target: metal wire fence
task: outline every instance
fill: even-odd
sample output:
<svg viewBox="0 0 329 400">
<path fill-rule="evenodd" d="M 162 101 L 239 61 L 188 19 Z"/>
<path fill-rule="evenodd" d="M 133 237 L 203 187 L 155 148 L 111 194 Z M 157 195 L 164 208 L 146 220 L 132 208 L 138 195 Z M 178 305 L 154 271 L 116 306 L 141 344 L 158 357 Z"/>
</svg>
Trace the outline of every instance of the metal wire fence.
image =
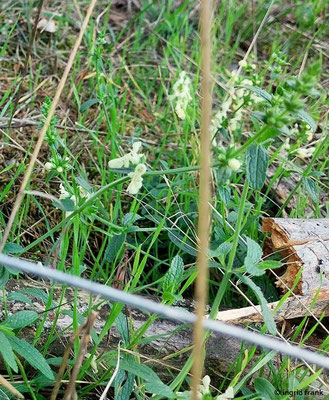
<svg viewBox="0 0 329 400">
<path fill-rule="evenodd" d="M 170 306 L 167 306 L 148 299 L 107 286 L 86 279 L 68 274 L 58 270 L 45 267 L 39 263 L 38 264 L 15 257 L 5 255 L 0 253 L 0 265 L 8 267 L 49 280 L 54 281 L 101 296 L 103 298 L 112 301 L 122 303 L 134 308 L 151 313 L 156 314 L 167 319 L 183 323 L 187 323 L 191 324 L 195 323 L 196 317 L 193 313 Z M 233 337 L 276 352 L 329 369 L 329 358 L 325 356 L 268 336 L 253 332 L 246 329 L 205 318 L 203 322 L 203 327 L 210 331 Z"/>
</svg>

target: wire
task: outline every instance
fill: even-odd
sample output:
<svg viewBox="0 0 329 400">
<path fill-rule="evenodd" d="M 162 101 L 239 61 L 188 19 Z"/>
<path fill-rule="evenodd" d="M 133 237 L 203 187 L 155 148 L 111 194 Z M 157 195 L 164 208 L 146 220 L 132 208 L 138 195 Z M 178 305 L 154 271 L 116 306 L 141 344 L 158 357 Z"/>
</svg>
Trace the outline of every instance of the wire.
<svg viewBox="0 0 329 400">
<path fill-rule="evenodd" d="M 40 263 L 36 264 L 25 260 L 0 253 L 0 264 L 29 274 L 36 275 L 45 279 L 51 280 L 98 295 L 105 299 L 122 303 L 135 308 L 162 316 L 167 319 L 183 323 L 195 323 L 196 317 L 193 313 L 158 303 L 133 294 L 128 293 L 82 278 L 75 276 L 53 269 L 42 266 Z M 203 322 L 203 327 L 208 330 L 245 341 L 261 347 L 276 351 L 287 356 L 312 363 L 329 370 L 329 358 L 314 352 L 299 347 L 295 345 L 291 345 L 279 340 L 269 337 L 265 335 L 249 331 L 246 329 L 223 323 L 215 320 L 205 319 Z"/>
</svg>

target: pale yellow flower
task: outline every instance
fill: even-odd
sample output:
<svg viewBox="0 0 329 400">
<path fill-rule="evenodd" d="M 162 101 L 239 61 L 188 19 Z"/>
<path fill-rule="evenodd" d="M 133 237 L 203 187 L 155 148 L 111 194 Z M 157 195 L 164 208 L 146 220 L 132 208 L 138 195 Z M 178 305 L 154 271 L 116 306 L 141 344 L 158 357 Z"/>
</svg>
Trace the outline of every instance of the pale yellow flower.
<svg viewBox="0 0 329 400">
<path fill-rule="evenodd" d="M 241 165 L 240 161 L 234 158 L 230 159 L 229 158 L 228 164 L 229 168 L 233 170 L 233 171 L 237 171 L 241 166 Z"/>
<path fill-rule="evenodd" d="M 142 175 L 144 175 L 146 171 L 146 167 L 145 164 L 138 164 L 135 169 L 135 171 L 128 174 L 128 175 L 131 179 L 131 181 L 127 189 L 128 193 L 132 194 L 133 195 L 137 194 L 141 187 L 142 187 L 143 181 Z"/>
<path fill-rule="evenodd" d="M 310 147 L 308 148 L 300 148 L 296 150 L 296 156 L 302 159 L 309 158 L 312 156 L 315 150 L 315 147 Z"/>
<path fill-rule="evenodd" d="M 173 93 L 167 97 L 170 101 L 175 102 L 175 111 L 178 117 L 183 120 L 186 118 L 186 111 L 188 104 L 192 99 L 191 92 L 191 81 L 185 71 L 181 71 L 178 79 L 173 86 Z"/>
<path fill-rule="evenodd" d="M 241 68 L 244 68 L 248 66 L 248 65 L 247 61 L 243 59 L 244 60 L 240 60 L 239 63 L 238 63 Z"/>
<path fill-rule="evenodd" d="M 49 171 L 53 169 L 54 166 L 53 163 L 49 162 L 46 162 L 45 165 L 45 170 Z"/>
<path fill-rule="evenodd" d="M 133 142 L 132 150 L 124 156 L 110 160 L 108 163 L 108 167 L 111 168 L 121 168 L 123 167 L 128 168 L 130 164 L 130 163 L 135 164 L 139 163 L 141 158 L 143 157 L 143 154 L 138 153 L 143 143 L 139 142 L 135 142 L 134 144 Z"/>
</svg>

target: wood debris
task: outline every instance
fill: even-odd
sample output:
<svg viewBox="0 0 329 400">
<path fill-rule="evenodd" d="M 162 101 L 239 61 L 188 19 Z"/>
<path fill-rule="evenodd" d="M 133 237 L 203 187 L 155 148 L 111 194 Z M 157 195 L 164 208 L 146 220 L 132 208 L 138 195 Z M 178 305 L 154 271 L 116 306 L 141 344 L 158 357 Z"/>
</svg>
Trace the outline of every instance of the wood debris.
<svg viewBox="0 0 329 400">
<path fill-rule="evenodd" d="M 268 243 L 273 252 L 279 251 L 285 257 L 284 260 L 287 266 L 285 273 L 281 277 L 277 284 L 284 292 L 293 287 L 298 270 L 303 267 L 301 278 L 294 291 L 297 294 L 307 296 L 319 288 L 329 288 L 329 219 L 294 219 L 272 218 L 264 218 L 262 227 L 263 231 L 271 233 L 270 239 Z"/>
</svg>

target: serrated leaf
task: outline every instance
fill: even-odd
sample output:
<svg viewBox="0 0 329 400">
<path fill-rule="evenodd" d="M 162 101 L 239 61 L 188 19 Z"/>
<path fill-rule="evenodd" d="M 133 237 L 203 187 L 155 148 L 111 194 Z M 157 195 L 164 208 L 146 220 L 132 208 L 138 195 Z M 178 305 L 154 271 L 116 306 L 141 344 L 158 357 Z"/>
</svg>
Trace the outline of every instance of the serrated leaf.
<svg viewBox="0 0 329 400">
<path fill-rule="evenodd" d="M 156 395 L 159 395 L 168 398 L 174 397 L 174 394 L 170 387 L 166 385 L 161 381 L 159 380 L 160 381 L 147 382 L 145 386 L 147 391 L 148 391 Z"/>
<path fill-rule="evenodd" d="M 173 259 L 170 266 L 169 270 L 167 272 L 164 277 L 163 286 L 163 290 L 165 291 L 169 291 L 172 289 L 174 292 L 180 283 L 183 276 L 184 267 L 184 263 L 182 259 L 179 255 L 176 255 Z"/>
<path fill-rule="evenodd" d="M 130 373 L 126 374 L 123 370 L 119 370 L 119 371 L 114 381 L 115 393 L 114 399 L 119 400 L 129 400 L 131 397 L 131 392 L 132 394 L 135 379 L 134 375 Z M 125 382 L 122 387 L 122 383 L 124 382 L 125 380 Z"/>
<path fill-rule="evenodd" d="M 217 248 L 213 250 L 208 249 L 208 255 L 211 257 L 215 257 L 224 256 L 228 255 L 232 248 L 232 242 L 222 242 Z"/>
<path fill-rule="evenodd" d="M 263 186 L 265 182 L 266 176 L 266 171 L 268 166 L 268 162 L 269 158 L 265 148 L 261 145 L 252 144 L 254 145 L 249 146 L 247 150 L 246 156 L 247 178 L 250 184 L 253 189 L 260 190 Z"/>
<path fill-rule="evenodd" d="M 247 256 L 255 262 L 258 262 L 262 257 L 263 252 L 261 246 L 251 238 L 247 237 L 246 239 L 247 245 Z"/>
<path fill-rule="evenodd" d="M 30 287 L 31 288 L 26 288 L 21 291 L 24 293 L 33 296 L 40 299 L 46 304 L 48 300 L 48 294 L 43 290 L 38 288 Z M 54 307 L 54 303 L 53 302 L 51 306 Z"/>
<path fill-rule="evenodd" d="M 116 328 L 124 344 L 129 344 L 129 334 L 127 318 L 122 312 L 120 312 L 115 321 Z"/>
<path fill-rule="evenodd" d="M 149 367 L 145 365 L 137 363 L 134 359 L 130 358 L 126 359 L 120 361 L 120 369 L 124 370 L 145 380 L 146 384 L 146 388 L 152 393 L 162 395 L 170 398 L 174 396 L 174 394 L 170 388 L 162 382 L 156 373 Z M 109 365 L 116 366 L 116 360 L 109 360 Z"/>
<path fill-rule="evenodd" d="M 122 222 L 123 226 L 132 224 L 138 220 L 142 219 L 142 217 L 140 215 L 132 213 L 128 213 L 123 216 Z"/>
<path fill-rule="evenodd" d="M 314 133 L 316 129 L 316 124 L 314 120 L 307 112 L 303 110 L 300 110 L 296 113 L 298 117 L 299 117 L 310 126 L 313 131 Z"/>
<path fill-rule="evenodd" d="M 259 276 L 264 275 L 265 271 L 259 267 L 259 262 L 262 256 L 262 248 L 255 241 L 248 237 L 247 238 L 247 256 L 246 256 L 244 261 L 244 265 L 248 273 L 254 276 Z"/>
<path fill-rule="evenodd" d="M 271 334 L 276 335 L 276 325 L 272 314 L 268 307 L 267 302 L 260 288 L 248 277 L 244 275 L 239 275 L 239 277 L 243 283 L 247 285 L 251 288 L 258 299 L 260 304 L 264 321 L 265 324 L 267 329 Z"/>
<path fill-rule="evenodd" d="M 23 293 L 17 292 L 11 292 L 8 296 L 8 300 L 16 300 L 14 301 L 25 303 L 31 305 L 29 306 L 33 306 L 33 304 L 31 300 L 25 295 Z"/>
<path fill-rule="evenodd" d="M 4 322 L 5 325 L 13 329 L 16 329 L 20 328 L 33 324 L 38 318 L 38 314 L 34 311 L 27 310 L 23 310 L 9 316 L 7 318 Z"/>
<path fill-rule="evenodd" d="M 72 199 L 68 198 L 64 199 L 60 199 L 57 203 L 57 201 L 52 202 L 53 206 L 61 210 L 66 212 L 70 212 L 75 210 L 75 204 Z"/>
<path fill-rule="evenodd" d="M 261 395 L 261 399 L 264 400 L 273 400 L 277 396 L 276 391 L 274 387 L 269 381 L 264 378 L 260 377 L 256 377 L 254 381 L 254 387 L 257 392 Z"/>
<path fill-rule="evenodd" d="M 46 361 L 42 354 L 33 346 L 29 343 L 23 339 L 20 339 L 14 336 L 8 337 L 8 338 L 8 339 L 12 348 L 16 352 L 22 357 L 34 368 L 38 370 L 49 379 L 53 380 L 54 376 L 53 372 Z"/>
<path fill-rule="evenodd" d="M 92 192 L 92 187 L 83 177 L 79 176 L 74 178 L 76 179 L 76 181 L 81 187 L 85 189 L 90 193 Z"/>
<path fill-rule="evenodd" d="M 121 233 L 123 234 L 117 234 L 112 236 L 110 239 L 105 251 L 104 259 L 108 262 L 112 262 L 117 256 L 126 238 L 126 234 Z"/>
<path fill-rule="evenodd" d="M 258 266 L 260 267 L 259 268 L 266 270 L 267 269 L 274 269 L 281 268 L 283 264 L 279 261 L 271 260 L 267 260 L 260 262 Z"/>
<path fill-rule="evenodd" d="M 318 188 L 315 182 L 312 178 L 308 177 L 304 177 L 302 180 L 303 183 L 305 188 L 309 194 L 312 199 L 315 203 L 319 201 L 319 193 Z"/>
<path fill-rule="evenodd" d="M 244 88 L 249 90 L 256 94 L 258 97 L 262 98 L 268 102 L 271 103 L 272 99 L 272 95 L 259 87 L 255 86 L 244 86 Z"/>
<path fill-rule="evenodd" d="M 248 273 L 254 276 L 261 276 L 265 274 L 265 270 L 264 269 L 260 269 L 259 264 L 259 263 L 253 261 L 250 257 L 246 256 L 244 261 L 244 265 Z"/>
<path fill-rule="evenodd" d="M 171 241 L 180 249 L 191 255 L 196 257 L 197 256 L 197 252 L 195 248 L 189 243 L 191 243 L 185 236 L 185 238 L 176 230 L 171 230 L 169 231 L 168 232 L 168 236 Z"/>
<path fill-rule="evenodd" d="M 9 272 L 5 266 L 0 265 L 0 288 L 6 287 L 5 286 L 9 279 Z"/>
<path fill-rule="evenodd" d="M 20 245 L 12 242 L 9 242 L 5 244 L 3 252 L 5 254 L 19 254 L 24 252 L 24 248 Z"/>
<path fill-rule="evenodd" d="M 12 348 L 12 347 L 9 342 L 8 339 L 4 333 L 0 332 L 0 352 L 4 360 L 10 367 L 12 369 L 17 373 L 18 372 L 18 368 Z"/>
<path fill-rule="evenodd" d="M 88 100 L 83 103 L 80 108 L 80 112 L 84 112 L 85 111 L 94 105 L 101 102 L 100 101 L 98 98 L 92 98 Z"/>
</svg>

